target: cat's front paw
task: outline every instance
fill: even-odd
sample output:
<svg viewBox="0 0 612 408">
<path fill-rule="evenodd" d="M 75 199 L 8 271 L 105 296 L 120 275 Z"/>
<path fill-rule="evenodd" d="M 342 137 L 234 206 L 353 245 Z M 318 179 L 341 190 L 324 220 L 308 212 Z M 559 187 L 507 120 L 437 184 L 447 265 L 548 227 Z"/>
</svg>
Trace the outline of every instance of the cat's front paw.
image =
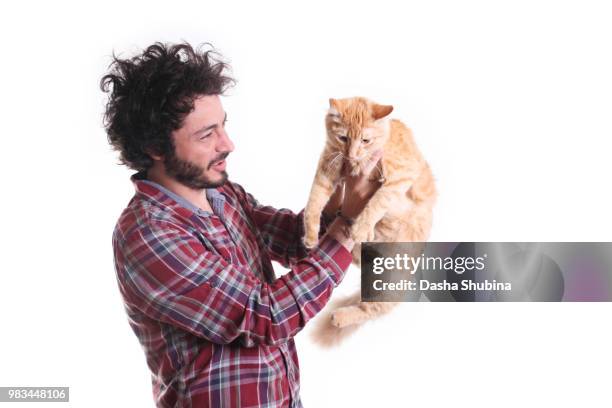
<svg viewBox="0 0 612 408">
<path fill-rule="evenodd" d="M 358 312 L 355 307 L 347 306 L 349 307 L 342 307 L 335 311 L 331 315 L 331 324 L 337 328 L 341 328 L 349 326 L 357 323 Z"/>
<path fill-rule="evenodd" d="M 305 235 L 302 240 L 302 241 L 304 245 L 307 249 L 311 249 L 317 245 L 318 243 L 318 238 L 317 234 L 311 234 L 309 235 Z"/>
</svg>

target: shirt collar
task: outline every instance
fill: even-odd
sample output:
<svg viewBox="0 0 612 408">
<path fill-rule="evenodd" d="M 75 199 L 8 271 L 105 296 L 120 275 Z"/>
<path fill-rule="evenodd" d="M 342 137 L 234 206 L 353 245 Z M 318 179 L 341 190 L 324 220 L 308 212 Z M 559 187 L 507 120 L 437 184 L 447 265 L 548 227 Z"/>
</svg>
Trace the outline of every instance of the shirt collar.
<svg viewBox="0 0 612 408">
<path fill-rule="evenodd" d="M 163 201 L 167 202 L 169 198 L 181 207 L 201 216 L 211 216 L 211 212 L 202 209 L 196 206 L 184 198 L 166 188 L 160 184 L 146 179 L 146 173 L 140 172 L 131 176 L 131 180 L 135 185 L 137 192 L 142 193 L 159 201 Z M 225 198 L 216 188 L 208 188 L 204 190 L 210 203 L 214 213 L 220 216 L 222 212 Z M 162 197 L 157 197 L 157 193 L 161 193 Z M 152 187 L 153 191 L 149 188 L 144 186 Z"/>
</svg>

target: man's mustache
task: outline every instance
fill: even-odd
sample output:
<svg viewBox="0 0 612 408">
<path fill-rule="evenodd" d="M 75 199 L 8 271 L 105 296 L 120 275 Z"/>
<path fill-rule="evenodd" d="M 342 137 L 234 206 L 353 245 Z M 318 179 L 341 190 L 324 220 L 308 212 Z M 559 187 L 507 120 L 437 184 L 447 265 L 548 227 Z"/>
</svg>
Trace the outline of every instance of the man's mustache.
<svg viewBox="0 0 612 408">
<path fill-rule="evenodd" d="M 224 152 L 226 153 L 223 153 L 218 157 L 211 161 L 207 167 L 207 169 L 209 169 L 216 163 L 225 159 L 229 154 L 229 152 Z"/>
</svg>

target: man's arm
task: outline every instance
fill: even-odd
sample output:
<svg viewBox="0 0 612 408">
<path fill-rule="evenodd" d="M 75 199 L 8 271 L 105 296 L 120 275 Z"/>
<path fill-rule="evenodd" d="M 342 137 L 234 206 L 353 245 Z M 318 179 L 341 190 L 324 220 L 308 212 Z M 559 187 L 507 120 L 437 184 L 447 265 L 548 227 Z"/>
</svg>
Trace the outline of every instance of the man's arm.
<svg viewBox="0 0 612 408">
<path fill-rule="evenodd" d="M 272 207 L 260 205 L 254 197 L 248 193 L 238 184 L 231 183 L 240 201 L 244 204 L 262 237 L 271 258 L 288 267 L 307 255 L 308 251 L 303 244 L 302 239 L 304 235 L 303 210 L 297 215 L 286 208 L 278 210 Z M 346 228 L 342 227 L 331 228 L 331 223 L 335 216 L 336 211 L 340 209 L 345 217 L 355 219 L 363 209 L 368 201 L 381 185 L 377 177 L 372 181 L 370 175 L 382 157 L 382 150 L 377 150 L 370 157 L 363 167 L 361 174 L 351 176 L 344 168 L 345 178 L 345 184 L 336 189 L 323 211 L 321 221 L 320 236 L 329 229 L 332 235 L 346 247 L 351 250 L 354 244 L 351 240 L 347 240 L 345 236 Z"/>
<path fill-rule="evenodd" d="M 317 314 L 328 301 L 334 287 L 340 283 L 351 261 L 350 252 L 331 235 L 326 235 L 307 257 L 296 262 L 290 272 L 271 283 L 264 283 L 246 273 L 243 267 L 233 265 L 206 249 L 195 236 L 170 222 L 158 220 L 134 230 L 127 237 L 122 237 L 116 232 L 113 241 L 120 286 L 127 301 L 148 317 L 180 328 L 214 343 L 228 343 L 238 340 L 247 347 L 259 344 L 278 345 L 296 335 L 313 316 Z"/>
<path fill-rule="evenodd" d="M 271 259 L 288 268 L 299 260 L 307 256 L 309 251 L 303 244 L 302 239 L 304 235 L 303 210 L 296 214 L 288 209 L 279 209 L 269 206 L 261 205 L 251 194 L 246 192 L 238 183 L 232 183 L 234 191 L 254 222 L 258 232 L 262 238 Z M 319 237 L 323 236 L 334 219 L 336 210 L 341 206 L 341 189 L 332 196 L 321 217 L 321 225 Z"/>
</svg>

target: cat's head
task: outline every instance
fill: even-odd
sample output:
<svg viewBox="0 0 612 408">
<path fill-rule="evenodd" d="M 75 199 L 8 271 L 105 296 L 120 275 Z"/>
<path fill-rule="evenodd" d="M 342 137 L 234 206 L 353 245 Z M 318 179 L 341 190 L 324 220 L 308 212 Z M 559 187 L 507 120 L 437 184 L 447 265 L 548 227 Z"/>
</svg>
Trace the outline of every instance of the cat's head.
<svg viewBox="0 0 612 408">
<path fill-rule="evenodd" d="M 345 161 L 349 166 L 354 174 L 358 173 L 372 153 L 379 149 L 382 149 L 389 136 L 389 124 L 387 116 L 393 111 L 393 105 L 381 105 L 362 97 L 354 97 L 342 99 L 329 99 L 330 106 L 326 118 L 326 125 L 328 137 L 328 143 L 334 151 L 340 152 L 344 155 Z"/>
</svg>

